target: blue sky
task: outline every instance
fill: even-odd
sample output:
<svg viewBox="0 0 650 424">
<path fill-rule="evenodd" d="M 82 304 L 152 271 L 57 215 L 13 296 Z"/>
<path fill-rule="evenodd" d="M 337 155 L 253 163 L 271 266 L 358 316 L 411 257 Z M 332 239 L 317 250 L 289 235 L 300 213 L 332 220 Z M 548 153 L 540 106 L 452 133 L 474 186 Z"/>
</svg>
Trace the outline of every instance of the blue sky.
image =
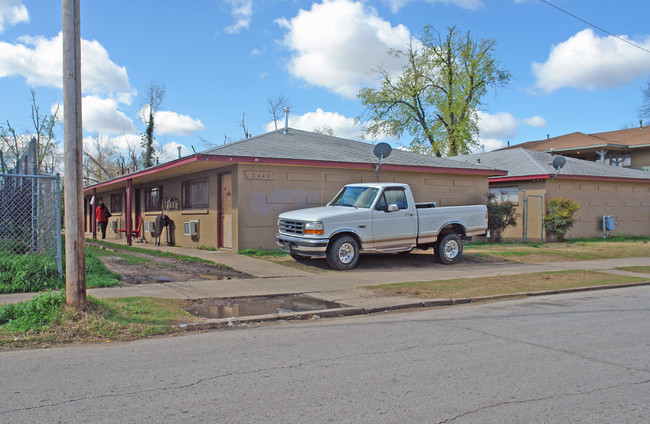
<svg viewBox="0 0 650 424">
<path fill-rule="evenodd" d="M 386 57 L 388 48 L 404 46 L 419 35 L 426 23 L 443 32 L 452 24 L 462 31 L 471 30 L 476 37 L 496 39 L 498 60 L 514 76 L 507 88 L 487 93 L 480 114 L 480 142 L 487 150 L 513 144 L 580 131 L 588 134 L 638 125 L 637 109 L 641 104 L 641 90 L 650 79 L 650 53 L 606 34 L 538 0 L 329 0 L 315 1 L 281 0 L 164 0 L 112 1 L 81 0 L 83 120 L 85 138 L 99 134 L 123 149 L 127 140 L 138 143 L 145 126 L 137 119 L 145 89 L 152 79 L 165 84 L 167 91 L 158 121 L 157 138 L 162 160 L 174 158 L 180 145 L 184 155 L 210 147 L 204 141 L 217 145 L 244 137 L 240 124 L 243 112 L 249 132 L 256 136 L 273 128 L 266 100 L 282 94 L 291 105 L 290 126 L 306 130 L 330 126 L 337 136 L 360 140 L 364 128 L 353 121 L 364 109 L 355 96 L 359 88 L 374 84 L 370 69 L 380 65 L 397 72 L 399 64 Z M 34 89 L 43 112 L 61 100 L 61 1 L 48 0 L 0 0 L 0 122 L 9 121 L 21 133 L 30 129 L 30 88 Z M 650 1 L 550 0 L 555 5 L 623 39 L 650 50 Z M 399 140 L 390 140 L 394 146 L 411 143 L 408 133 Z"/>
</svg>

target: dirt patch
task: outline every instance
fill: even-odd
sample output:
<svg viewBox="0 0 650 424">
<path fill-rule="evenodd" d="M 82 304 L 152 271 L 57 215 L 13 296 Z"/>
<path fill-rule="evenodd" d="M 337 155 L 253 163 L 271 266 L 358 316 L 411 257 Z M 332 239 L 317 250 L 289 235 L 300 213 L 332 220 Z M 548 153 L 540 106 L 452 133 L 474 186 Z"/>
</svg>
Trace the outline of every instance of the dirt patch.
<svg viewBox="0 0 650 424">
<path fill-rule="evenodd" d="M 105 250 L 106 254 L 99 257 L 109 270 L 121 274 L 122 280 L 127 284 L 138 284 L 211 279 L 216 280 L 250 278 L 249 275 L 216 263 L 198 262 L 192 262 L 172 257 L 165 257 L 136 252 L 132 252 L 111 247 L 110 250 Z"/>
</svg>

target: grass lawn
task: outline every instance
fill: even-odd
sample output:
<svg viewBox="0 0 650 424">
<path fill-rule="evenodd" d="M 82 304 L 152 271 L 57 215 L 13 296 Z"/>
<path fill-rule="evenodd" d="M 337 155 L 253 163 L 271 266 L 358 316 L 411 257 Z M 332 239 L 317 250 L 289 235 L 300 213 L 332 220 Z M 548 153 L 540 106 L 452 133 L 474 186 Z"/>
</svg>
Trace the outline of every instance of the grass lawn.
<svg viewBox="0 0 650 424">
<path fill-rule="evenodd" d="M 533 263 L 563 261 L 571 261 L 601 259 L 629 257 L 639 257 L 650 256 L 650 239 L 646 237 L 625 238 L 621 237 L 614 237 L 607 239 L 590 239 L 570 241 L 563 243 L 533 243 L 529 244 L 511 243 L 496 244 L 474 243 L 464 244 L 464 255 L 477 258 L 488 263 L 491 260 L 524 263 Z"/>
<path fill-rule="evenodd" d="M 0 307 L 0 349 L 31 347 L 45 347 L 60 344 L 73 343 L 126 341 L 149 337 L 156 335 L 171 334 L 182 331 L 177 325 L 197 321 L 197 319 L 182 309 L 188 302 L 181 300 L 136 297 L 115 299 L 96 299 L 89 296 L 89 309 L 83 313 L 66 308 L 62 302 L 64 298 L 54 291 L 52 297 L 58 297 L 59 302 L 41 301 L 49 293 L 44 293 L 28 302 L 9 306 L 14 309 L 13 321 L 3 320 L 3 311 L 8 305 Z"/>
<path fill-rule="evenodd" d="M 140 248 L 135 246 L 130 246 L 126 244 L 120 244 L 108 242 L 102 240 L 86 239 L 86 246 L 89 248 L 88 243 L 96 244 L 116 250 L 136 253 L 140 253 L 148 255 L 170 258 L 190 262 L 200 262 L 212 264 L 214 263 L 211 261 L 196 257 L 153 249 Z M 119 255 L 123 257 L 128 256 L 120 252 L 110 251 L 104 254 L 107 255 Z"/>
<path fill-rule="evenodd" d="M 630 266 L 626 267 L 619 267 L 615 269 L 633 272 L 650 274 L 650 266 Z"/>
<path fill-rule="evenodd" d="M 381 292 L 386 295 L 397 295 L 421 298 L 460 298 L 503 295 L 525 292 L 531 292 L 606 285 L 611 285 L 647 281 L 647 278 L 621 276 L 591 271 L 561 271 L 557 272 L 546 272 L 467 279 L 458 279 L 434 281 L 425 281 L 377 285 L 365 287 Z"/>
</svg>

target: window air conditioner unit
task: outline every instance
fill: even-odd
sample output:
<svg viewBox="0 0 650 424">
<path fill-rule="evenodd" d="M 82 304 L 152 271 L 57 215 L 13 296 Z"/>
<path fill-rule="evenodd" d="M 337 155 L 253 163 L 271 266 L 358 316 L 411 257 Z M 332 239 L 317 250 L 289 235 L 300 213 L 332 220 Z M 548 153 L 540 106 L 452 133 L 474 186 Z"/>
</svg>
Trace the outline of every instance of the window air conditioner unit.
<svg viewBox="0 0 650 424">
<path fill-rule="evenodd" d="M 113 230 L 117 230 L 117 221 L 115 220 L 109 222 L 109 228 Z"/>
<path fill-rule="evenodd" d="M 184 222 L 184 235 L 189 236 L 194 236 L 198 235 L 198 227 L 199 221 L 197 220 L 192 220 L 188 222 Z"/>
<path fill-rule="evenodd" d="M 155 233 L 155 222 L 153 221 L 145 221 L 145 232 Z"/>
</svg>

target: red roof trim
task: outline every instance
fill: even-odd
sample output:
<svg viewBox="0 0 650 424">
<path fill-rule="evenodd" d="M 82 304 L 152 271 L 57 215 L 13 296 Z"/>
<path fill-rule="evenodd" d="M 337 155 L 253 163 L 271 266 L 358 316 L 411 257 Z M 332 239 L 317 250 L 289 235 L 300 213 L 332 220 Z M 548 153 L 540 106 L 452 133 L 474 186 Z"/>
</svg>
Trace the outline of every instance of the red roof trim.
<svg viewBox="0 0 650 424">
<path fill-rule="evenodd" d="M 560 174 L 555 179 L 565 179 L 590 180 L 609 181 L 632 182 L 643 182 L 650 183 L 650 179 L 644 179 L 624 177 L 603 177 L 597 176 L 575 175 L 564 175 Z M 552 178 L 552 174 L 527 176 L 513 177 L 507 177 L 503 178 L 497 177 L 490 177 L 488 181 L 493 182 L 525 181 L 539 179 L 547 179 Z"/>
<path fill-rule="evenodd" d="M 103 187 L 117 183 L 173 168 L 197 161 L 207 161 L 241 163 L 254 163 L 280 165 L 330 167 L 335 166 L 341 168 L 375 169 L 376 165 L 367 163 L 339 162 L 273 158 L 264 158 L 241 156 L 195 154 L 195 155 L 175 160 L 167 163 L 130 174 L 122 176 L 90 186 L 84 187 L 84 192 L 90 189 Z M 463 174 L 492 176 L 507 175 L 507 171 L 494 170 L 435 167 L 431 166 L 383 164 L 381 169 L 395 171 L 424 171 L 434 173 Z"/>
</svg>

